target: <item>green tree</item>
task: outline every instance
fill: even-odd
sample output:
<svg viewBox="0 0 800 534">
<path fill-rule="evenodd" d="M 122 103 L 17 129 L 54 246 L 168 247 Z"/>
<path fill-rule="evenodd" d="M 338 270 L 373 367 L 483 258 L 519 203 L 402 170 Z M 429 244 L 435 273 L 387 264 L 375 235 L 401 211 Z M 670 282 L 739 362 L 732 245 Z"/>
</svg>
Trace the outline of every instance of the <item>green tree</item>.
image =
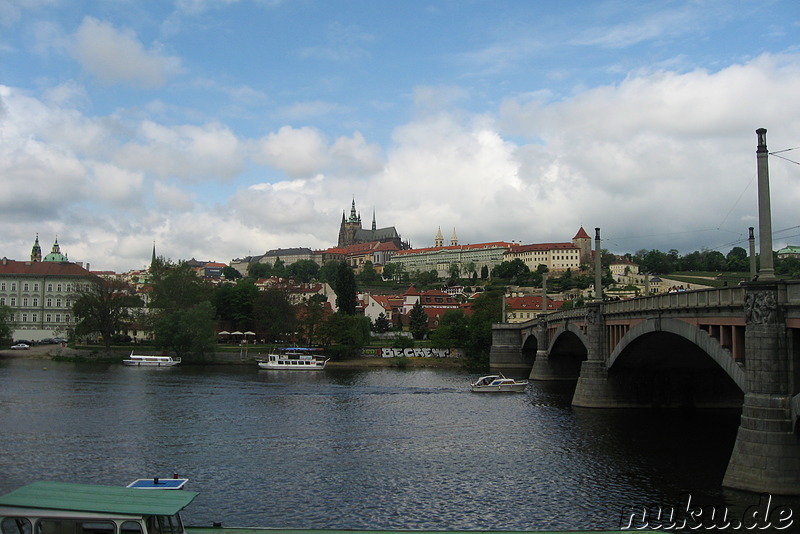
<svg viewBox="0 0 800 534">
<path fill-rule="evenodd" d="M 319 335 L 320 330 L 323 326 L 325 317 L 325 305 L 326 299 L 323 295 L 315 294 L 300 306 L 297 314 L 299 331 L 301 337 L 305 344 L 309 346 L 320 344 Z"/>
<path fill-rule="evenodd" d="M 735 272 L 745 272 L 749 271 L 749 260 L 748 253 L 743 247 L 733 247 L 726 257 L 726 267 L 728 271 Z"/>
<path fill-rule="evenodd" d="M 156 344 L 159 348 L 172 350 L 182 358 L 188 359 L 190 356 L 202 360 L 205 354 L 213 351 L 216 340 L 214 317 L 214 309 L 209 301 L 202 301 L 187 308 L 164 310 L 158 315 L 155 321 Z"/>
<path fill-rule="evenodd" d="M 434 347 L 441 348 L 463 348 L 468 341 L 469 337 L 469 321 L 462 310 L 448 310 L 442 316 L 439 327 L 430 333 L 429 337 Z"/>
<path fill-rule="evenodd" d="M 358 355 L 363 347 L 370 340 L 370 319 L 364 316 L 348 315 L 337 313 L 330 316 L 328 320 L 322 328 L 321 337 L 326 348 L 326 352 L 334 359 L 341 359 Z"/>
<path fill-rule="evenodd" d="M 448 270 L 449 278 L 452 282 L 460 278 L 461 272 L 461 268 L 460 264 L 456 263 L 451 263 Z"/>
<path fill-rule="evenodd" d="M 264 335 L 268 343 L 278 342 L 290 337 L 297 330 L 298 324 L 295 310 L 284 291 L 276 288 L 270 288 L 259 293 L 253 304 L 253 312 L 256 330 Z"/>
<path fill-rule="evenodd" d="M 374 322 L 372 326 L 372 330 L 376 333 L 383 333 L 387 332 L 392 329 L 392 324 L 390 320 L 386 317 L 385 313 L 381 312 L 378 316 Z"/>
<path fill-rule="evenodd" d="M 134 289 L 125 282 L 117 280 L 109 280 L 97 277 L 90 277 L 83 282 L 76 284 L 72 311 L 78 322 L 75 328 L 75 332 L 79 337 L 97 333 L 102 339 L 106 350 L 110 348 L 114 334 L 128 329 L 131 321 L 130 308 L 135 307 L 141 307 L 143 303 L 139 297 L 135 295 Z"/>
<path fill-rule="evenodd" d="M 152 295 L 150 305 L 153 310 L 153 329 L 158 347 L 173 350 L 179 357 L 186 358 L 191 353 L 201 359 L 205 353 L 213 350 L 216 335 L 214 318 L 216 314 L 213 305 L 213 287 L 197 276 L 188 264 L 181 262 L 176 265 L 166 262 L 161 262 L 151 270 Z"/>
<path fill-rule="evenodd" d="M 242 278 L 235 284 L 220 284 L 214 288 L 214 303 L 218 319 L 233 323 L 236 329 L 250 329 L 253 321 L 253 304 L 259 293 L 259 289 L 255 285 L 254 280 L 250 278 Z"/>
<path fill-rule="evenodd" d="M 414 305 L 409 313 L 409 330 L 415 340 L 420 340 L 424 338 L 428 331 L 428 317 L 423 308 L 421 301 L 418 300 Z"/>
<path fill-rule="evenodd" d="M 366 283 L 370 283 L 375 281 L 379 279 L 379 275 L 375 270 L 372 262 L 368 260 L 364 264 L 361 272 L 358 277 L 359 280 Z"/>
<path fill-rule="evenodd" d="M 383 277 L 386 279 L 396 281 L 401 281 L 403 273 L 404 268 L 403 264 L 390 262 L 384 266 L 383 273 Z"/>
<path fill-rule="evenodd" d="M 290 265 L 286 269 L 286 276 L 296 281 L 304 283 L 308 283 L 317 278 L 319 274 L 320 270 L 319 264 L 312 260 L 306 259 L 301 259 Z"/>
<path fill-rule="evenodd" d="M 273 276 L 282 278 L 287 277 L 287 269 L 284 261 L 279 258 L 281 257 L 276 257 L 275 261 L 272 267 L 272 271 L 271 275 Z"/>
<path fill-rule="evenodd" d="M 231 266 L 225 266 L 222 271 L 223 277 L 227 280 L 237 280 L 242 278 L 241 273 L 236 269 Z"/>
<path fill-rule="evenodd" d="M 335 281 L 332 285 L 336 296 L 336 305 L 340 313 L 347 315 L 354 315 L 356 311 L 356 300 L 357 290 L 354 273 L 348 264 L 344 262 L 340 262 L 337 268 Z"/>
<path fill-rule="evenodd" d="M 255 279 L 263 279 L 268 278 L 272 276 L 272 267 L 265 263 L 255 262 L 249 264 L 247 268 L 248 277 Z"/>
<path fill-rule="evenodd" d="M 492 277 L 510 281 L 515 281 L 530 274 L 530 270 L 524 262 L 520 258 L 516 258 L 511 261 L 504 261 L 497 265 L 492 270 Z"/>
<path fill-rule="evenodd" d="M 12 309 L 5 305 L 0 305 L 0 342 L 7 344 L 11 342 L 14 329 L 14 320 L 13 322 L 14 315 Z"/>
<path fill-rule="evenodd" d="M 483 265 L 481 269 L 481 273 L 480 275 L 481 279 L 485 280 L 488 279 L 489 275 L 489 271 L 488 266 L 484 265 Z"/>
</svg>

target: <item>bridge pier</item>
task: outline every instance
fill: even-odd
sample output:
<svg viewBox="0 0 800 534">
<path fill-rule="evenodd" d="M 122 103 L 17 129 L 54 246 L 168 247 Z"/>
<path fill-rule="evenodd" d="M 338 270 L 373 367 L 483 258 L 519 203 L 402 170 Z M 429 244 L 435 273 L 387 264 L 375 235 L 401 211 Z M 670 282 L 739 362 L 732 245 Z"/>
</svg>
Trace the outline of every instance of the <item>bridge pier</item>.
<svg viewBox="0 0 800 534">
<path fill-rule="evenodd" d="M 492 345 L 490 351 L 490 369 L 500 371 L 505 371 L 511 373 L 528 373 L 532 365 L 531 357 L 525 354 L 522 349 L 522 336 L 518 325 L 506 323 L 502 323 L 493 325 L 492 332 Z"/>
<path fill-rule="evenodd" d="M 745 312 L 747 323 L 745 337 L 746 370 L 748 387 L 744 399 L 740 424 L 735 444 L 723 482 L 725 486 L 749 491 L 796 495 L 800 494 L 800 439 L 795 431 L 792 411 L 793 375 L 792 371 L 798 362 L 794 361 L 785 322 L 781 316 L 782 304 L 786 303 L 786 285 L 777 283 L 753 283 L 747 285 L 745 297 Z"/>
<path fill-rule="evenodd" d="M 587 353 L 587 360 L 582 362 L 580 373 L 571 405 L 582 407 L 605 408 L 617 407 L 618 403 L 609 380 L 608 370 L 606 364 L 607 359 L 605 337 L 605 326 L 601 310 L 602 302 L 597 301 L 587 304 L 586 326 L 586 336 L 588 340 Z"/>
</svg>

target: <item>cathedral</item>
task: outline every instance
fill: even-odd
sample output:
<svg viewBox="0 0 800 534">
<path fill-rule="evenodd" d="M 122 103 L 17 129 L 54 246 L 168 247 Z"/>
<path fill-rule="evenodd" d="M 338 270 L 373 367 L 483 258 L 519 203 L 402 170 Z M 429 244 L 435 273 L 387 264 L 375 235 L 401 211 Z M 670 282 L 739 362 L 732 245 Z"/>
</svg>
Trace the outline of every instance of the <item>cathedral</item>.
<svg viewBox="0 0 800 534">
<path fill-rule="evenodd" d="M 405 250 L 410 248 L 410 243 L 402 241 L 395 227 L 377 228 L 374 211 L 372 222 L 371 229 L 363 229 L 362 224 L 361 215 L 356 210 L 355 200 L 353 199 L 349 218 L 345 218 L 345 214 L 343 211 L 339 233 L 337 246 L 341 248 L 356 244 L 377 242 L 388 243 L 394 243 L 398 250 Z"/>
</svg>

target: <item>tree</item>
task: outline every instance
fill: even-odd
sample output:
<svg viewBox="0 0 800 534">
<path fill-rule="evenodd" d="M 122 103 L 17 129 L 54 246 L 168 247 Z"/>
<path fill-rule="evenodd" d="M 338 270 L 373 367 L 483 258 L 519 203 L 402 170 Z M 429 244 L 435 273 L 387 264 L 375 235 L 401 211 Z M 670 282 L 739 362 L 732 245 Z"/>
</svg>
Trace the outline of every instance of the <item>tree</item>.
<svg viewBox="0 0 800 534">
<path fill-rule="evenodd" d="M 488 265 L 483 265 L 481 269 L 481 273 L 480 275 L 481 279 L 488 279 L 489 275 Z"/>
<path fill-rule="evenodd" d="M 418 300 L 412 308 L 409 314 L 409 329 L 412 335 L 415 340 L 420 340 L 424 338 L 428 331 L 428 317 L 423 308 L 421 301 Z"/>
<path fill-rule="evenodd" d="M 439 327 L 430 333 L 429 337 L 434 347 L 441 348 L 451 348 L 464 347 L 468 340 L 469 334 L 469 321 L 462 310 L 448 310 L 442 316 Z"/>
<path fill-rule="evenodd" d="M 256 330 L 264 335 L 268 343 L 282 340 L 294 333 L 298 326 L 295 310 L 284 291 L 276 288 L 271 288 L 259 293 L 253 304 L 253 312 Z"/>
<path fill-rule="evenodd" d="M 360 352 L 360 350 L 370 339 L 370 319 L 363 316 L 335 313 L 329 318 L 322 329 L 321 336 L 326 347 L 326 352 L 336 359 L 353 356 Z"/>
<path fill-rule="evenodd" d="M 319 275 L 320 269 L 319 264 L 312 260 L 306 259 L 301 259 L 290 265 L 286 269 L 286 276 L 302 283 L 309 283 Z"/>
<path fill-rule="evenodd" d="M 322 327 L 324 322 L 326 311 L 325 305 L 326 299 L 323 295 L 316 294 L 300 305 L 297 313 L 299 334 L 307 346 L 312 346 L 319 343 L 318 334 Z"/>
<path fill-rule="evenodd" d="M 242 278 L 241 273 L 236 269 L 230 266 L 225 266 L 222 271 L 223 277 L 227 280 L 237 280 Z"/>
<path fill-rule="evenodd" d="M 9 343 L 12 339 L 13 331 L 14 329 L 13 312 L 11 308 L 5 305 L 0 305 L 0 342 Z"/>
<path fill-rule="evenodd" d="M 272 269 L 270 265 L 264 263 L 256 262 L 254 263 L 250 263 L 247 268 L 248 277 L 255 279 L 260 279 L 269 278 L 272 274 Z"/>
<path fill-rule="evenodd" d="M 384 333 L 392 329 L 392 324 L 390 320 L 386 317 L 385 313 L 381 312 L 374 322 L 372 326 L 372 330 L 376 333 Z"/>
<path fill-rule="evenodd" d="M 379 279 L 377 272 L 375 271 L 373 263 L 367 259 L 364 264 L 361 272 L 358 277 L 360 281 L 367 283 L 373 282 Z"/>
<path fill-rule="evenodd" d="M 187 263 L 181 262 L 176 265 L 166 262 L 162 262 L 152 270 L 152 295 L 150 305 L 153 310 L 153 329 L 158 347 L 175 351 L 178 356 L 185 358 L 191 353 L 201 356 L 213 349 L 216 334 L 214 321 L 215 311 L 211 302 L 213 298 L 213 288 L 197 276 Z"/>
<path fill-rule="evenodd" d="M 383 272 L 383 278 L 395 281 L 400 281 L 402 277 L 404 268 L 403 264 L 388 262 L 384 267 Z"/>
<path fill-rule="evenodd" d="M 448 272 L 450 280 L 456 280 L 460 277 L 461 273 L 461 268 L 460 264 L 456 263 L 452 263 L 449 267 Z"/>
<path fill-rule="evenodd" d="M 726 265 L 728 271 L 737 272 L 745 272 L 749 271 L 749 262 L 748 253 L 743 247 L 733 247 L 726 257 Z"/>
<path fill-rule="evenodd" d="M 73 314 L 78 321 L 74 332 L 80 336 L 84 336 L 96 333 L 102 338 L 105 348 L 110 348 L 114 334 L 120 331 L 127 330 L 131 320 L 129 309 L 133 307 L 141 307 L 143 303 L 140 298 L 136 296 L 133 288 L 123 281 L 91 277 L 82 283 L 76 284 L 76 293 L 73 308 Z"/>
<path fill-rule="evenodd" d="M 203 301 L 187 308 L 166 310 L 159 313 L 155 321 L 156 345 L 161 348 L 171 350 L 182 358 L 187 358 L 191 355 L 196 355 L 200 360 L 206 352 L 212 352 L 216 339 L 214 324 L 214 309 L 210 302 Z"/>
<path fill-rule="evenodd" d="M 530 271 L 526 264 L 519 258 L 516 258 L 510 262 L 506 261 L 503 261 L 492 269 L 492 278 L 499 278 L 505 280 L 516 280 L 529 274 Z"/>
<path fill-rule="evenodd" d="M 356 311 L 356 295 L 357 291 L 355 279 L 353 271 L 346 262 L 340 262 L 337 268 L 335 281 L 333 284 L 333 288 L 336 295 L 336 304 L 339 312 L 346 315 L 354 315 Z"/>
<path fill-rule="evenodd" d="M 250 329 L 253 318 L 253 303 L 260 292 L 251 278 L 242 278 L 235 284 L 221 284 L 214 289 L 214 303 L 217 315 L 220 320 L 232 322 L 239 329 Z"/>
</svg>

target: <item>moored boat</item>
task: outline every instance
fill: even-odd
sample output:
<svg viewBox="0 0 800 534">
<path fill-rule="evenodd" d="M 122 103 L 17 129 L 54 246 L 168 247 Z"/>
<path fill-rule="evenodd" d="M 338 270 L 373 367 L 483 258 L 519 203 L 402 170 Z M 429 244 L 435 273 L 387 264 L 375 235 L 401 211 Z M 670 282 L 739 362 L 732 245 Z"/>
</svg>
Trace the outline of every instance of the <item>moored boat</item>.
<svg viewBox="0 0 800 534">
<path fill-rule="evenodd" d="M 524 391 L 528 384 L 527 380 L 518 381 L 512 378 L 507 378 L 501 374 L 497 375 L 489 375 L 481 377 L 476 381 L 471 383 L 471 390 L 474 392 L 520 392 Z"/>
<path fill-rule="evenodd" d="M 177 365 L 182 362 L 180 357 L 162 356 L 137 355 L 132 352 L 128 358 L 123 360 L 123 364 L 129 366 L 141 366 L 164 367 L 169 367 Z"/>
<path fill-rule="evenodd" d="M 257 360 L 259 369 L 276 370 L 299 370 L 304 371 L 323 370 L 329 359 L 319 353 L 321 349 L 292 347 L 268 354 L 267 359 Z"/>
</svg>

